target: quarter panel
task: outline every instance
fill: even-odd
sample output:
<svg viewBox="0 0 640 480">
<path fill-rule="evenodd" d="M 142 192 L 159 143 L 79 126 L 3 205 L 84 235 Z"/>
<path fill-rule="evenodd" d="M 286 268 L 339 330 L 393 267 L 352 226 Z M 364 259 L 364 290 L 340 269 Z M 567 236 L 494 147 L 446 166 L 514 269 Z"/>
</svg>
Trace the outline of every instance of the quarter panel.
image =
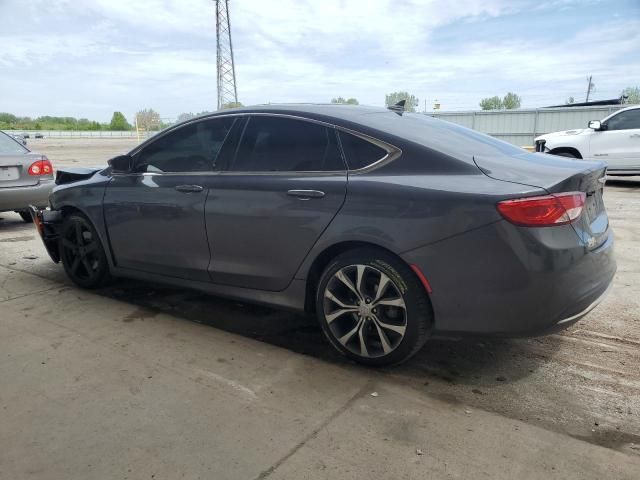
<svg viewBox="0 0 640 480">
<path fill-rule="evenodd" d="M 419 265 L 432 286 L 431 300 L 434 308 L 436 331 L 485 334 L 527 335 L 543 331 L 554 325 L 565 314 L 576 313 L 607 289 L 616 267 L 610 240 L 599 250 L 590 252 L 580 240 L 571 225 L 541 228 L 518 227 L 502 220 L 493 224 L 402 254 L 406 262 Z"/>
<path fill-rule="evenodd" d="M 322 252 L 336 243 L 347 241 L 360 241 L 383 247 L 397 254 L 439 241 L 498 221 L 502 218 L 497 211 L 495 205 L 498 201 L 508 197 L 540 193 L 540 189 L 532 187 L 493 180 L 476 169 L 476 174 L 454 175 L 382 175 L 376 171 L 363 175 L 349 175 L 347 196 L 344 206 L 316 244 L 297 273 L 296 278 L 305 278 L 314 260 Z"/>
</svg>

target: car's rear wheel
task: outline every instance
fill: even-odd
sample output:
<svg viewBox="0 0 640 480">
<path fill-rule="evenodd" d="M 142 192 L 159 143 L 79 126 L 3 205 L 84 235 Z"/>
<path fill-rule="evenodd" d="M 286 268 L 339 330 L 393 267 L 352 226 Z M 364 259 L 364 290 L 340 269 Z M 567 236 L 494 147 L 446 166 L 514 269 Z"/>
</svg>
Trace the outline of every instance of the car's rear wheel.
<svg viewBox="0 0 640 480">
<path fill-rule="evenodd" d="M 423 346 L 429 335 L 433 317 L 430 303 L 425 290 L 416 275 L 404 262 L 385 252 L 375 249 L 362 249 L 345 252 L 327 266 L 319 282 L 316 298 L 317 313 L 324 333 L 335 348 L 345 355 L 361 363 L 376 366 L 396 364 L 407 360 Z"/>
<path fill-rule="evenodd" d="M 29 211 L 26 211 L 22 210 L 24 211 L 19 211 L 17 212 L 25 223 L 31 223 L 33 220 Z"/>
<path fill-rule="evenodd" d="M 64 268 L 71 281 L 84 288 L 97 288 L 104 285 L 110 278 L 108 262 L 104 250 L 94 227 L 87 218 L 79 214 L 73 214 L 65 218 L 62 225 L 59 241 L 59 249 Z"/>
</svg>

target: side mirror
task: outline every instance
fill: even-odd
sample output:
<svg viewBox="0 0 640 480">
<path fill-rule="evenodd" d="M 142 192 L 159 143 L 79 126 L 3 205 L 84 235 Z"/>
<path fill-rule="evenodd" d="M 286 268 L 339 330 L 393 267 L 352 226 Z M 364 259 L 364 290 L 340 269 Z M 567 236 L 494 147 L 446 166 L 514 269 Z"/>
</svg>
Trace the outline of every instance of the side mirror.
<svg viewBox="0 0 640 480">
<path fill-rule="evenodd" d="M 128 173 L 131 171 L 133 160 L 131 156 L 127 155 L 121 155 L 110 159 L 108 163 L 111 168 L 113 173 Z"/>
<path fill-rule="evenodd" d="M 592 120 L 588 122 L 588 127 L 598 131 L 603 129 L 602 126 L 601 121 L 597 120 Z"/>
</svg>

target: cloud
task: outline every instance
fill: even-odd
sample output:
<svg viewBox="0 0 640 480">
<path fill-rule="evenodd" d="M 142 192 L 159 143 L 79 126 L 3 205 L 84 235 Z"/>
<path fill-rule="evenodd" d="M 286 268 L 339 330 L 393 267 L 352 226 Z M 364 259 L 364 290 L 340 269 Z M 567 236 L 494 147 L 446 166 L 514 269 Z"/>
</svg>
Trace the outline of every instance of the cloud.
<svg viewBox="0 0 640 480">
<path fill-rule="evenodd" d="M 240 100 L 246 103 L 297 101 L 326 101 L 335 96 L 356 96 L 362 103 L 381 104 L 388 91 L 404 89 L 430 101 L 437 97 L 446 109 L 474 109 L 481 97 L 515 91 L 523 97 L 525 106 L 540 106 L 563 102 L 568 95 L 578 96 L 586 84 L 585 76 L 594 74 L 598 98 L 613 96 L 640 77 L 640 10 L 631 3 L 614 7 L 599 1 L 558 0 L 543 3 L 532 0 L 463 0 L 452 2 L 421 0 L 278 0 L 276 9 L 273 2 L 245 0 L 230 2 L 233 38 Z M 149 105 L 170 118 L 184 111 L 212 110 L 215 105 L 215 3 L 211 0 L 95 0 L 86 3 L 68 0 L 1 0 L 0 5 L 0 40 L 5 47 L 0 52 L 0 91 L 13 93 L 3 96 L 2 109 L 25 115 L 62 114 L 107 120 L 115 109 L 132 113 Z"/>
</svg>

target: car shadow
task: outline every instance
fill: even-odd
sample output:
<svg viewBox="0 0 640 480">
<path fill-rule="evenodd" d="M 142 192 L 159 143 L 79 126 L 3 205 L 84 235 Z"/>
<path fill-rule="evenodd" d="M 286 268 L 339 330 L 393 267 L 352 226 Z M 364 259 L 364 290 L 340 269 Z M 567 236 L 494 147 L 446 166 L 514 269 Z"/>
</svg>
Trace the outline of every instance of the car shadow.
<svg viewBox="0 0 640 480">
<path fill-rule="evenodd" d="M 123 279 L 112 286 L 98 291 L 100 295 L 133 304 L 155 313 L 163 313 L 210 326 L 330 362 L 356 365 L 335 351 L 328 342 L 314 317 L 247 303 L 238 302 L 193 291 Z M 516 381 L 534 372 L 543 359 L 531 351 L 531 347 L 537 340 L 520 340 L 467 338 L 463 339 L 443 338 L 432 338 L 416 356 L 400 366 L 386 368 L 380 371 L 395 375 L 399 374 L 406 379 L 417 378 L 422 385 L 425 381 L 441 382 L 447 385 L 465 385 L 482 386 L 491 383 Z"/>
<path fill-rule="evenodd" d="M 636 176 L 632 177 L 607 177 L 606 183 L 606 187 L 613 187 L 633 189 L 640 189 L 640 176 Z"/>
</svg>

